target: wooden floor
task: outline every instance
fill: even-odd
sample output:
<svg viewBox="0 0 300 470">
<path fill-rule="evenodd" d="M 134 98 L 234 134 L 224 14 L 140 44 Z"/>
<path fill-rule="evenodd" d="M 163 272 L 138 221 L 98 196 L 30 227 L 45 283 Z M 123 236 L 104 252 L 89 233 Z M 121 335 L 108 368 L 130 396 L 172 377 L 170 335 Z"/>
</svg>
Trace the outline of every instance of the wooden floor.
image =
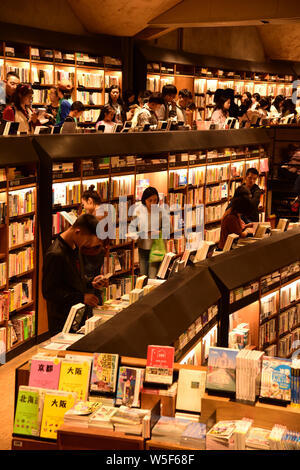
<svg viewBox="0 0 300 470">
<path fill-rule="evenodd" d="M 37 350 L 37 345 L 7 363 L 0 366 L 0 442 L 0 450 L 11 450 L 11 441 L 13 428 L 14 408 L 15 374 L 15 368 L 27 361 Z"/>
</svg>

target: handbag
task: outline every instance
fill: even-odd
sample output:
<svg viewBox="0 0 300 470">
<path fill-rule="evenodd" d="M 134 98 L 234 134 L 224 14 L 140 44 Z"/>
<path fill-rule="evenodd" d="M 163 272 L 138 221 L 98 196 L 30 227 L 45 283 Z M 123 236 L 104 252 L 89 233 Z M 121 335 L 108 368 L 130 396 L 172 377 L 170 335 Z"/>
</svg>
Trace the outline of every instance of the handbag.
<svg viewBox="0 0 300 470">
<path fill-rule="evenodd" d="M 150 250 L 149 257 L 149 262 L 151 263 L 155 263 L 162 262 L 164 258 L 164 256 L 166 252 L 164 240 L 162 239 L 162 235 L 160 231 L 159 237 L 158 239 L 154 239 Z"/>
</svg>

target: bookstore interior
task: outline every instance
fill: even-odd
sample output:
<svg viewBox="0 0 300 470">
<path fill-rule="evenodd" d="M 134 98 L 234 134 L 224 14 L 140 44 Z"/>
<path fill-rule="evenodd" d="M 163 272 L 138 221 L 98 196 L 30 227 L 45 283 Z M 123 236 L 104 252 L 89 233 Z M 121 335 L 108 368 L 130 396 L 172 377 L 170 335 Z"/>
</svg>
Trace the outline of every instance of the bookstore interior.
<svg viewBox="0 0 300 470">
<path fill-rule="evenodd" d="M 63 34 L 66 46 L 51 32 L 38 40 L 33 28 L 3 27 L 0 44 L 0 346 L 0 374 L 10 362 L 35 347 L 30 359 L 19 363 L 15 369 L 15 389 L 11 450 L 133 450 L 155 451 L 236 450 L 273 451 L 300 450 L 300 69 L 297 61 L 270 60 L 265 63 L 197 55 L 146 45 L 144 41 L 121 41 L 120 36 L 98 45 Z"/>
</svg>

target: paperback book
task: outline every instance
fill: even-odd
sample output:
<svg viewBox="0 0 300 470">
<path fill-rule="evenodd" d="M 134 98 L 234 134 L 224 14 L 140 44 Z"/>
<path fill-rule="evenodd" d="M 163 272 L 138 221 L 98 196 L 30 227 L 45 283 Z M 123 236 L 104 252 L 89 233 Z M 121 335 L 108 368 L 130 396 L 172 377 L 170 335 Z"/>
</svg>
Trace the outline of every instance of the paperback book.
<svg viewBox="0 0 300 470">
<path fill-rule="evenodd" d="M 92 370 L 90 386 L 90 391 L 100 393 L 115 393 L 116 389 L 118 366 L 119 355 L 115 354 L 95 353 L 92 366 Z"/>
<path fill-rule="evenodd" d="M 61 362 L 59 358 L 44 357 L 36 357 L 38 356 L 32 358 L 30 367 L 29 386 L 36 387 L 51 389 L 58 389 Z"/>
<path fill-rule="evenodd" d="M 76 400 L 76 394 L 74 393 L 62 391 L 47 391 L 45 394 L 40 436 L 41 437 L 52 439 L 57 439 L 57 431 L 64 422 L 64 416 L 67 411 L 72 408 Z"/>
<path fill-rule="evenodd" d="M 185 369 L 180 369 L 179 373 L 178 382 L 178 389 L 177 394 L 176 409 L 179 410 L 198 413 L 201 413 L 201 400 L 203 396 L 205 391 L 206 375 L 206 371 L 193 370 Z"/>
<path fill-rule="evenodd" d="M 264 356 L 262 366 L 261 382 L 260 397 L 264 399 L 277 400 L 288 402 L 291 401 L 291 373 L 292 361 L 288 359 L 284 359 Z"/>
<path fill-rule="evenodd" d="M 209 351 L 208 360 L 208 365 L 206 381 L 206 389 L 213 391 L 232 392 L 234 393 L 236 389 L 236 357 L 239 351 L 235 349 L 222 348 L 216 347 L 210 347 Z"/>
<path fill-rule="evenodd" d="M 68 392 L 75 392 L 77 395 L 77 400 L 82 401 L 87 400 L 88 391 L 89 387 L 90 376 L 91 362 L 87 360 L 82 362 L 75 360 L 63 360 L 61 364 L 61 368 L 59 384 L 59 389 Z"/>
<path fill-rule="evenodd" d="M 116 398 L 116 405 L 125 405 L 131 407 L 140 407 L 140 393 L 143 382 L 144 376 L 144 371 L 143 369 L 121 366 L 119 369 L 119 373 L 117 389 Z"/>
<path fill-rule="evenodd" d="M 17 404 L 14 422 L 13 433 L 20 434 L 30 436 L 39 436 L 40 427 L 39 416 L 39 401 L 40 399 L 38 391 L 29 390 L 24 387 L 20 387 L 18 394 Z"/>
<path fill-rule="evenodd" d="M 171 385 L 173 381 L 174 352 L 174 347 L 164 346 L 157 346 L 149 345 L 147 352 L 147 362 L 145 374 L 145 381 L 150 382 L 166 384 Z"/>
<path fill-rule="evenodd" d="M 79 401 L 71 408 L 65 413 L 64 418 L 64 423 L 66 424 L 80 426 L 88 427 L 88 421 L 97 410 L 102 406 L 102 402 Z"/>
</svg>

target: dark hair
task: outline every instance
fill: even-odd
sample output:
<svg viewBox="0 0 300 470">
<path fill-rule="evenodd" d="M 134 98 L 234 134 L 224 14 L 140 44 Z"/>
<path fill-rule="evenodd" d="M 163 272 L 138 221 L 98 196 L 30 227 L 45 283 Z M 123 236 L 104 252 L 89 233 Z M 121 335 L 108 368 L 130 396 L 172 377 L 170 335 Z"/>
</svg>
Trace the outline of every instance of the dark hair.
<svg viewBox="0 0 300 470">
<path fill-rule="evenodd" d="M 297 115 L 296 106 L 291 99 L 285 99 L 283 103 L 282 110 L 282 115 L 283 117 L 289 115 L 289 114 L 293 114 Z"/>
<path fill-rule="evenodd" d="M 261 97 L 259 93 L 254 93 L 253 96 L 254 99 L 259 102 L 261 98 Z"/>
<path fill-rule="evenodd" d="M 247 98 L 243 103 L 243 109 L 245 113 L 251 108 L 252 104 L 251 99 L 249 99 Z"/>
<path fill-rule="evenodd" d="M 237 214 L 241 214 L 246 216 L 250 214 L 253 209 L 250 198 L 243 196 L 238 196 L 240 197 L 233 198 L 231 202 L 231 212 Z"/>
<path fill-rule="evenodd" d="M 87 190 L 83 192 L 82 196 L 82 200 L 83 199 L 87 201 L 90 197 L 93 200 L 96 205 L 100 205 L 102 201 L 101 198 L 101 197 L 97 191 L 95 191 L 95 186 L 91 184 Z"/>
<path fill-rule="evenodd" d="M 245 92 L 242 94 L 247 96 L 247 100 L 251 100 L 252 96 L 251 93 L 246 91 L 247 92 Z"/>
<path fill-rule="evenodd" d="M 178 92 L 178 96 L 180 96 L 184 98 L 190 98 L 192 97 L 192 93 L 187 89 L 182 89 Z"/>
<path fill-rule="evenodd" d="M 134 91 L 130 89 L 123 91 L 123 101 L 126 103 L 128 103 L 129 98 L 132 96 L 136 97 L 136 95 Z"/>
<path fill-rule="evenodd" d="M 95 216 L 88 214 L 84 214 L 79 217 L 76 220 L 72 226 L 74 229 L 78 228 L 82 229 L 87 232 L 91 235 L 97 235 L 96 230 L 99 221 L 98 220 Z"/>
<path fill-rule="evenodd" d="M 234 102 L 235 94 L 234 90 L 230 88 L 226 88 L 224 91 L 224 95 L 229 99 L 232 101 L 230 102 Z"/>
<path fill-rule="evenodd" d="M 283 95 L 277 95 L 273 102 L 273 106 L 275 107 L 278 112 L 280 112 L 280 104 L 284 102 L 285 98 Z"/>
<path fill-rule="evenodd" d="M 9 71 L 6 75 L 6 80 L 10 79 L 8 78 L 12 76 L 13 76 L 19 79 L 20 81 L 20 79 L 19 75 L 15 72 L 13 71 Z"/>
<path fill-rule="evenodd" d="M 33 95 L 33 91 L 31 85 L 26 83 L 22 83 L 17 86 L 15 91 L 12 97 L 12 101 L 16 109 L 21 110 L 21 99 L 30 94 Z"/>
<path fill-rule="evenodd" d="M 102 121 L 108 113 L 113 112 L 114 112 L 114 116 L 112 120 L 113 121 L 115 121 L 115 110 L 111 104 L 105 104 L 107 105 L 103 106 L 98 117 L 97 122 Z"/>
<path fill-rule="evenodd" d="M 150 103 L 163 104 L 164 102 L 163 98 L 161 93 L 155 92 L 151 94 L 148 101 Z"/>
<path fill-rule="evenodd" d="M 142 195 L 141 201 L 143 205 L 146 205 L 145 202 L 149 197 L 156 195 L 159 202 L 159 195 L 157 189 L 153 187 L 149 187 L 145 189 Z"/>
<path fill-rule="evenodd" d="M 216 90 L 214 94 L 214 103 L 217 105 L 222 95 L 223 97 L 224 93 L 224 89 L 220 89 L 220 88 Z"/>
<path fill-rule="evenodd" d="M 261 98 L 259 102 L 259 108 L 262 108 L 270 106 L 270 103 L 268 99 L 266 98 Z"/>
<path fill-rule="evenodd" d="M 72 111 L 76 111 L 81 112 L 85 110 L 85 107 L 82 102 L 78 101 L 74 101 L 71 106 L 70 110 Z"/>
<path fill-rule="evenodd" d="M 253 167 L 254 168 L 248 168 L 246 172 L 246 176 L 247 176 L 251 173 L 256 175 L 259 176 L 259 173 L 257 169 Z"/>
<path fill-rule="evenodd" d="M 166 84 L 168 85 L 164 85 L 164 87 L 162 89 L 162 96 L 164 97 L 168 95 L 177 95 L 177 90 L 176 86 L 175 86 L 171 84 Z"/>
<path fill-rule="evenodd" d="M 251 197 L 251 193 L 249 189 L 244 185 L 241 185 L 236 188 L 234 195 L 232 199 L 240 197 L 246 197 L 250 198 Z"/>
<path fill-rule="evenodd" d="M 152 92 L 148 90 L 144 90 L 144 91 L 139 92 L 138 97 L 139 100 L 140 98 L 143 102 L 144 105 L 147 101 L 148 102 L 150 95 L 151 97 Z"/>
<path fill-rule="evenodd" d="M 121 90 L 119 86 L 117 85 L 111 85 L 111 86 L 108 90 L 108 104 L 112 105 L 113 103 L 113 101 L 111 97 L 111 93 L 114 89 L 118 89 L 119 91 L 119 96 L 117 101 L 122 107 L 124 104 L 121 95 Z"/>
<path fill-rule="evenodd" d="M 224 107 L 225 103 L 229 100 L 230 100 L 230 97 L 225 94 L 221 94 L 219 98 L 214 109 L 215 110 L 221 109 L 224 113 L 225 112 Z M 227 113 L 230 111 L 226 110 L 226 114 Z"/>
</svg>

